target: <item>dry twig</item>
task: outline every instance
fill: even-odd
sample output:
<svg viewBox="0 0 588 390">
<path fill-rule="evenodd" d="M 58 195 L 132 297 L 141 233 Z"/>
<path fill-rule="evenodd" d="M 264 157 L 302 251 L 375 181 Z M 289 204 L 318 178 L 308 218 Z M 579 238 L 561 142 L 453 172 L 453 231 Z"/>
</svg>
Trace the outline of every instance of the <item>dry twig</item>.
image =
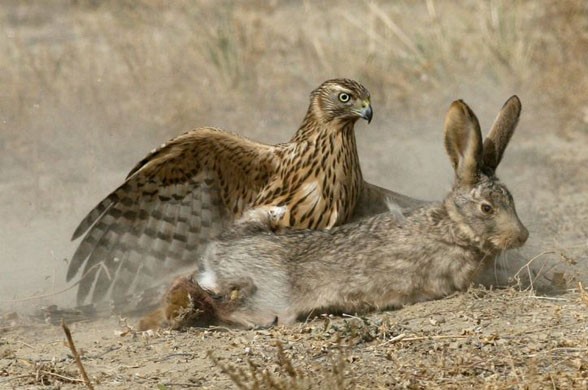
<svg viewBox="0 0 588 390">
<path fill-rule="evenodd" d="M 80 356 L 74 344 L 73 338 L 72 338 L 70 329 L 66 324 L 64 320 L 62 320 L 62 327 L 65 333 L 68 343 L 80 372 L 84 382 L 87 388 L 91 390 L 94 390 L 94 388 L 88 377 L 84 367 L 81 360 Z"/>
</svg>

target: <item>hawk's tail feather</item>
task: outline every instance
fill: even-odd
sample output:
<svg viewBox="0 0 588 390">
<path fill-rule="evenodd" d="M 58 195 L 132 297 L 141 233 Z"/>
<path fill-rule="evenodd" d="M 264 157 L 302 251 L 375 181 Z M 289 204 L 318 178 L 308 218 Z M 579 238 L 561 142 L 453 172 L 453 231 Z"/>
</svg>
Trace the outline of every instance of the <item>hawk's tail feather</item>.
<svg viewBox="0 0 588 390">
<path fill-rule="evenodd" d="M 119 200 L 118 192 L 124 187 L 124 183 L 123 185 L 109 195 L 95 206 L 78 225 L 73 234 L 71 240 L 74 241 L 87 231 L 109 208 Z"/>
<path fill-rule="evenodd" d="M 115 241 L 115 233 L 111 230 L 106 230 L 90 255 L 87 260 L 84 268 L 83 275 L 87 275 L 85 280 L 80 283 L 77 296 L 78 304 L 82 304 L 94 285 L 94 290 L 93 297 L 100 296 L 104 283 L 111 280 L 115 263 L 114 259 L 110 259 L 105 257 L 110 250 Z M 95 271 L 89 271 L 95 267 Z"/>
<path fill-rule="evenodd" d="M 131 195 L 137 192 L 130 191 L 128 186 L 121 186 L 114 194 L 119 201 L 111 205 L 94 224 L 83 240 L 71 261 L 67 276 L 69 281 L 74 276 L 85 261 L 84 273 L 85 277 L 80 283 L 77 297 L 78 303 L 83 303 L 94 284 L 95 286 L 94 296 L 101 296 L 102 283 L 110 284 L 111 275 L 105 273 L 113 274 L 116 260 L 107 257 L 119 241 L 119 237 L 129 230 L 128 226 L 140 218 L 141 214 L 136 197 Z M 97 264 L 102 263 L 103 267 L 92 268 Z"/>
</svg>

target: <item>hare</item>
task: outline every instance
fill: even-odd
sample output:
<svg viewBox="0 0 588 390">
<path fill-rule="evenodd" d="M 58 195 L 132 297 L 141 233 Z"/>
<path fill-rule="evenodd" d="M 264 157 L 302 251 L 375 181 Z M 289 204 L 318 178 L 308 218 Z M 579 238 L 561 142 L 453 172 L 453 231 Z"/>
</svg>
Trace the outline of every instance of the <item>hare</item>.
<svg viewBox="0 0 588 390">
<path fill-rule="evenodd" d="M 501 251 L 522 246 L 528 238 L 528 231 L 518 218 L 511 194 L 494 174 L 517 124 L 521 108 L 519 99 L 514 95 L 504 105 L 484 143 L 476 116 L 462 100 L 454 101 L 445 118 L 445 148 L 455 173 L 455 182 L 451 191 L 442 202 L 431 202 L 399 219 L 397 212 L 389 212 L 324 231 L 288 231 L 275 234 L 268 230 L 273 214 L 260 214 L 257 220 L 250 215 L 247 223 L 239 224 L 212 243 L 203 257 L 195 281 L 198 286 L 215 294 L 216 316 L 219 321 L 249 327 L 270 325 L 274 323 L 288 324 L 312 312 L 361 312 L 399 307 L 421 301 L 437 299 L 467 288 L 486 261 L 491 260 Z"/>
</svg>

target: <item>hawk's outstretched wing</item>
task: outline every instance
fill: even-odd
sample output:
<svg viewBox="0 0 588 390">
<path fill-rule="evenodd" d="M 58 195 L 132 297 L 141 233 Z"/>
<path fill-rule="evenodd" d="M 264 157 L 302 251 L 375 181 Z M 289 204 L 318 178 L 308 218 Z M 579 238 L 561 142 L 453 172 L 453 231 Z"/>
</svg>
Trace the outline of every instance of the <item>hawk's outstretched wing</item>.
<svg viewBox="0 0 588 390">
<path fill-rule="evenodd" d="M 70 263 L 67 275 L 68 282 L 83 268 L 77 299 L 81 304 L 92 291 L 92 301 L 98 301 L 111 290 L 111 297 L 120 297 L 131 291 L 140 291 L 150 285 L 162 273 L 180 269 L 195 262 L 206 242 L 216 235 L 224 224 L 239 216 L 275 172 L 280 151 L 277 147 L 254 142 L 214 128 L 202 128 L 181 135 L 153 151 L 132 170 L 124 183 L 97 205 L 82 221 L 74 233 L 72 241 L 86 233 Z"/>
<path fill-rule="evenodd" d="M 153 284 L 181 271 L 184 267 L 197 264 L 199 256 L 206 245 L 221 229 L 249 208 L 271 209 L 277 207 L 284 210 L 276 224 L 279 228 L 327 228 L 343 223 L 349 218 L 361 193 L 363 181 L 356 148 L 354 126 L 358 119 L 372 120 L 372 113 L 369 91 L 356 81 L 345 79 L 326 80 L 311 93 L 308 110 L 298 130 L 290 142 L 273 146 L 256 143 L 217 129 L 203 128 L 182 135 L 151 153 L 132 170 L 124 183 L 95 207 L 81 223 L 72 239 L 85 235 L 71 261 L 67 275 L 68 282 L 82 270 L 77 303 L 83 303 L 90 294 L 92 302 L 97 302 L 108 295 L 118 303 L 136 292 L 145 294 Z"/>
</svg>

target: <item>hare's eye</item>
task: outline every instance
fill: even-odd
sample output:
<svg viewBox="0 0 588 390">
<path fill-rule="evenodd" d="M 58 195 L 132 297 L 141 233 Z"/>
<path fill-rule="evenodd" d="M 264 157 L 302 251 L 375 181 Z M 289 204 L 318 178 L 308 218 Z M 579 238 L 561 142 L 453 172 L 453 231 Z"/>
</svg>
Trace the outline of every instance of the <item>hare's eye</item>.
<svg viewBox="0 0 588 390">
<path fill-rule="evenodd" d="M 484 203 L 482 203 L 480 207 L 481 207 L 482 212 L 486 214 L 490 214 L 493 210 L 493 208 L 490 204 Z"/>
<path fill-rule="evenodd" d="M 349 102 L 350 98 L 351 98 L 349 94 L 343 92 L 341 93 L 340 93 L 338 97 L 341 102 L 345 103 Z"/>
</svg>

